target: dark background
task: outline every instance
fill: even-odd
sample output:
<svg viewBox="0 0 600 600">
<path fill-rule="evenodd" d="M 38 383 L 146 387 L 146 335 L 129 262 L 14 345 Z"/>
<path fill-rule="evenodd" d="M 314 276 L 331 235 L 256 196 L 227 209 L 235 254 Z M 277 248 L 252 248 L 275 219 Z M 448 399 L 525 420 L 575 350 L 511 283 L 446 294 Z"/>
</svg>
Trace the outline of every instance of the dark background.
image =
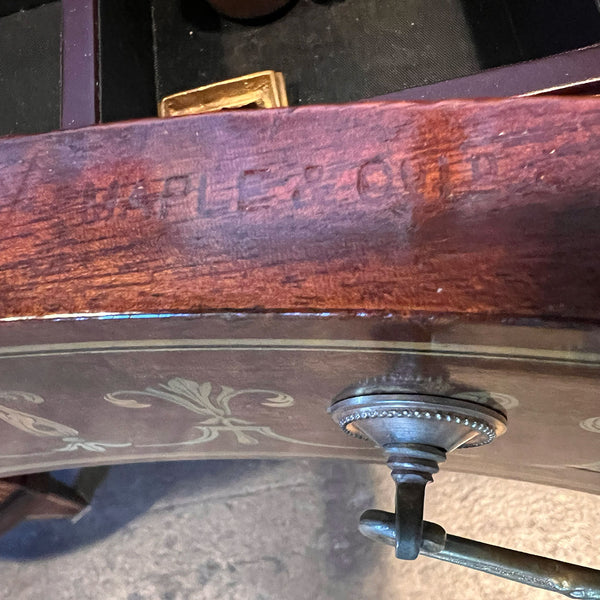
<svg viewBox="0 0 600 600">
<path fill-rule="evenodd" d="M 273 17 L 253 22 L 235 22 L 219 16 L 202 0 L 99 0 L 99 28 L 101 115 L 103 122 L 155 115 L 157 100 L 171 93 L 264 69 L 282 70 L 286 79 L 291 104 L 353 101 L 474 73 L 484 69 L 542 57 L 600 41 L 600 14 L 596 0 L 527 0 L 295 0 Z M 60 128 L 60 103 L 61 3 L 36 0 L 1 0 L 0 15 L 0 134 L 33 133 Z"/>
</svg>

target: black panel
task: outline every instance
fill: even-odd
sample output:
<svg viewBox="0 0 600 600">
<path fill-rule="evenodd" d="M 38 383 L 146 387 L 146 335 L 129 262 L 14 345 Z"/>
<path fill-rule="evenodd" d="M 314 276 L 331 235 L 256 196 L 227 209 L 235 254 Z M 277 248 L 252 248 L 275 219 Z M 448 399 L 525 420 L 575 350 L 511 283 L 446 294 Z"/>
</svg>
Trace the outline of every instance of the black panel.
<svg viewBox="0 0 600 600">
<path fill-rule="evenodd" d="M 291 103 L 343 102 L 391 92 L 400 89 L 477 72 L 480 68 L 469 27 L 464 18 L 460 0 L 437 0 L 430 2 L 419 0 L 351 0 L 327 1 L 299 0 L 277 20 L 263 24 L 234 22 L 220 17 L 200 0 L 154 0 L 154 25 L 156 38 L 158 91 L 160 96 L 220 80 L 266 69 L 282 70 L 286 80 Z"/>
<path fill-rule="evenodd" d="M 60 125 L 60 103 L 61 7 L 60 2 L 52 2 L 24 12 L 19 12 L 0 18 L 0 135 L 36 133 L 58 129 Z"/>
<path fill-rule="evenodd" d="M 593 44 L 600 40 L 600 4 L 593 0 L 569 0 L 565 2 L 554 0 L 508 0 L 512 19 L 519 43 L 527 59 L 538 58 L 568 50 L 574 49 Z"/>
<path fill-rule="evenodd" d="M 474 42 L 482 69 L 511 64 L 525 59 L 525 55 L 519 44 L 511 14 L 506 0 L 462 0 L 463 9 L 471 30 L 472 37 Z"/>
<path fill-rule="evenodd" d="M 99 6 L 100 91 L 100 105 L 101 121 L 105 122 L 154 116 L 157 110 L 155 92 L 153 55 L 153 42 L 150 0 L 101 0 Z"/>
<path fill-rule="evenodd" d="M 203 0 L 153 0 L 158 96 L 265 69 L 281 70 L 286 78 L 291 103 L 298 104 L 356 100 L 478 72 L 483 69 L 546 56 L 600 41 L 600 14 L 596 0 L 526 0 L 437 0 L 431 3 L 420 0 L 298 0 L 273 19 L 251 23 L 235 22 L 221 17 Z"/>
<path fill-rule="evenodd" d="M 600 3 L 595 0 L 569 0 L 564 2 L 556 0 L 463 0 L 463 6 L 477 50 L 482 68 L 496 67 L 520 61 L 541 58 L 554 54 L 583 47 L 600 41 Z"/>
</svg>

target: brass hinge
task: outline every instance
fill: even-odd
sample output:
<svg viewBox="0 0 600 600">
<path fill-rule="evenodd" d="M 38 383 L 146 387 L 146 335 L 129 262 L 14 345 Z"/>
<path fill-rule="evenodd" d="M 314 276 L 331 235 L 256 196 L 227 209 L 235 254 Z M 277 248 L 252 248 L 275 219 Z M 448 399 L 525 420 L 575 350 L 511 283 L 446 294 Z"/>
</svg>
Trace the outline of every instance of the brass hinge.
<svg viewBox="0 0 600 600">
<path fill-rule="evenodd" d="M 282 73 L 269 70 L 251 74 L 204 86 L 170 95 L 162 99 L 158 106 L 159 117 L 172 117 L 235 109 L 252 108 L 264 108 L 287 107 L 288 103 L 285 83 Z"/>
</svg>

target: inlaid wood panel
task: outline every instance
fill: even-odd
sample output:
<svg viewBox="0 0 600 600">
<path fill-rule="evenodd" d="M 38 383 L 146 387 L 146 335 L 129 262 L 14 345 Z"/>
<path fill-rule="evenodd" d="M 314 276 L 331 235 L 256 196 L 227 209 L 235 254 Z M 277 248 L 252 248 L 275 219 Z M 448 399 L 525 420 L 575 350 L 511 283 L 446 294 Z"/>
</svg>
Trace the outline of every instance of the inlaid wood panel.
<svg viewBox="0 0 600 600">
<path fill-rule="evenodd" d="M 342 389 L 366 377 L 401 371 L 448 379 L 464 387 L 463 396 L 482 403 L 489 396 L 507 408 L 509 432 L 491 446 L 451 455 L 447 467 L 600 491 L 600 404 L 598 400 L 600 253 L 599 99 L 534 98 L 491 101 L 449 101 L 433 104 L 381 103 L 233 113 L 127 123 L 0 141 L 0 476 L 69 466 L 177 458 L 315 456 L 380 460 L 369 444 L 345 437 L 325 412 L 330 401 Z"/>
<path fill-rule="evenodd" d="M 391 317 L 343 315 L 257 315 L 229 314 L 221 315 L 50 320 L 3 323 L 4 336 L 0 354 L 0 474 L 48 469 L 55 467 L 188 458 L 314 456 L 380 460 L 380 454 L 370 444 L 344 435 L 326 412 L 331 399 L 346 386 L 377 374 L 396 372 L 424 373 L 429 377 L 450 380 L 464 390 L 460 396 L 478 402 L 498 401 L 508 412 L 509 432 L 489 446 L 459 451 L 448 458 L 447 468 L 512 477 L 600 492 L 600 379 L 600 338 L 595 331 L 496 324 L 461 324 L 457 319 L 437 319 L 424 322 Z"/>
</svg>

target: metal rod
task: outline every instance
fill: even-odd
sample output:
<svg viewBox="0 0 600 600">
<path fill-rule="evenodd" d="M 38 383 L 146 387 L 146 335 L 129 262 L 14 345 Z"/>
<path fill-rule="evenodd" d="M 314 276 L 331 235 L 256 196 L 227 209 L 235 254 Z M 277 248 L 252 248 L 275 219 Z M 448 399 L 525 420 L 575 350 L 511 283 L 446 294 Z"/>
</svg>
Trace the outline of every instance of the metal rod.
<svg viewBox="0 0 600 600">
<path fill-rule="evenodd" d="M 447 534 L 444 539 L 443 530 L 438 524 L 423 521 L 423 541 L 421 549 L 422 555 L 457 564 L 531 586 L 559 593 L 571 598 L 600 600 L 600 571 L 586 567 L 483 543 Z M 370 509 L 361 516 L 360 531 L 369 538 L 394 546 L 396 541 L 395 524 L 395 514 Z"/>
<path fill-rule="evenodd" d="M 424 555 L 471 568 L 535 587 L 559 593 L 571 598 L 600 599 L 600 571 L 585 567 L 509 549 L 447 534 L 444 549 L 437 553 L 422 551 Z"/>
<path fill-rule="evenodd" d="M 426 481 L 417 477 L 416 481 L 397 483 L 396 488 L 395 541 L 395 552 L 398 559 L 413 560 L 418 557 L 422 543 L 423 517 L 423 511 Z"/>
</svg>

